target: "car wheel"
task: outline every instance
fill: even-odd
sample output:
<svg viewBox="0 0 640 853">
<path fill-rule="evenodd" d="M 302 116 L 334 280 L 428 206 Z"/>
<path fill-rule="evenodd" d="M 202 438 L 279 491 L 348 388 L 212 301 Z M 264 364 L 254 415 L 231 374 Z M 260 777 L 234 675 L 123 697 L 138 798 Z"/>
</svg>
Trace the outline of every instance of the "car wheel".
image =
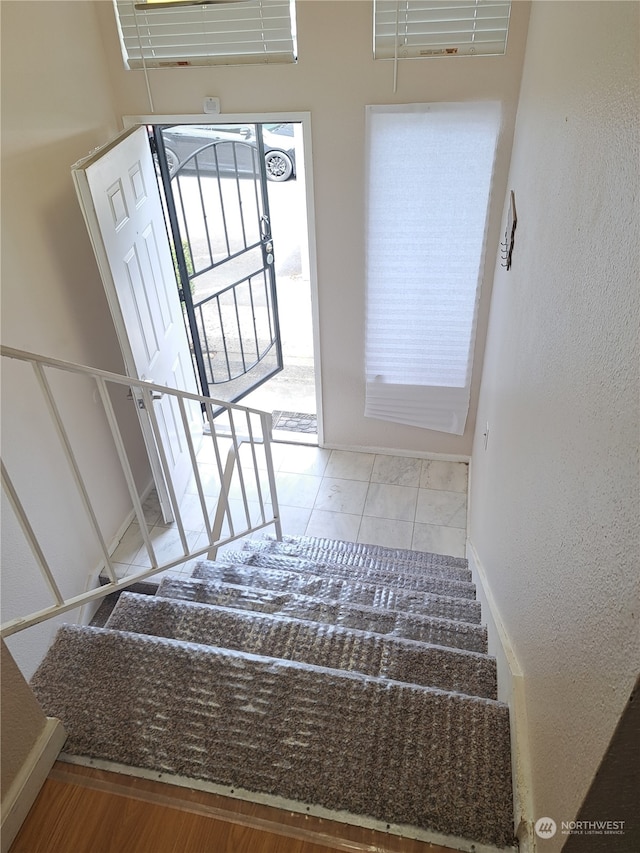
<svg viewBox="0 0 640 853">
<path fill-rule="evenodd" d="M 179 164 L 179 160 L 176 154 L 170 148 L 165 148 L 165 153 L 170 177 L 173 177 Z M 158 177 L 161 177 L 161 173 L 158 155 L 155 151 L 153 157 L 156 173 Z"/>
<path fill-rule="evenodd" d="M 275 150 L 265 153 L 265 162 L 267 179 L 272 181 L 281 182 L 287 181 L 291 176 L 293 172 L 293 165 L 291 160 L 287 154 L 281 151 Z"/>
<path fill-rule="evenodd" d="M 165 154 L 170 176 L 173 177 L 179 165 L 179 159 L 176 153 L 171 149 L 165 146 Z"/>
</svg>

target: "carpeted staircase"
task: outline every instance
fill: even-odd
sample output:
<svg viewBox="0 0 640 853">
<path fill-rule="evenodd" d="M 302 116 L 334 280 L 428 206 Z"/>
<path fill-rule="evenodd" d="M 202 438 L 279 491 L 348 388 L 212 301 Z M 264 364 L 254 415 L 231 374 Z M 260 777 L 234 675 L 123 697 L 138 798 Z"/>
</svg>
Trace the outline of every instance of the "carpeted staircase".
<svg viewBox="0 0 640 853">
<path fill-rule="evenodd" d="M 154 595 L 122 593 L 104 628 L 72 625 L 62 627 L 31 683 L 47 715 L 60 718 L 69 734 L 65 752 L 220 785 L 237 795 L 253 792 L 381 821 L 392 829 L 404 825 L 499 847 L 513 844 L 509 719 L 507 706 L 497 701 L 495 660 L 486 654 L 486 633 L 465 559 L 320 539 L 285 537 L 285 541 L 251 540 L 240 553 L 226 553 L 216 562 L 200 562 L 189 580 L 164 578 Z"/>
</svg>

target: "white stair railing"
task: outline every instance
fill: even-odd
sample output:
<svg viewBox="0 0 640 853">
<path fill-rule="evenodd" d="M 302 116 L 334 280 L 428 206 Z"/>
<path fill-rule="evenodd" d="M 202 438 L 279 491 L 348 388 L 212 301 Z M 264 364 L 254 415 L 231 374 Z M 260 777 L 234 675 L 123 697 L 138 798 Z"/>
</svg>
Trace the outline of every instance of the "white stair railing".
<svg viewBox="0 0 640 853">
<path fill-rule="evenodd" d="M 1 467 L 2 488 L 20 526 L 52 599 L 50 605 L 11 619 L 1 626 L 0 633 L 4 637 L 98 599 L 200 556 L 214 557 L 219 547 L 272 524 L 279 539 L 282 535 L 271 446 L 271 415 L 265 412 L 200 396 L 196 394 L 4 346 L 0 346 L 1 357 L 25 363 L 30 368 L 56 434 L 59 446 L 95 540 L 100 569 L 96 574 L 96 588 L 63 595 L 57 575 L 56 554 L 48 554 L 37 532 L 44 519 L 31 517 L 25 507 L 30 485 L 17 488 L 3 458 Z M 118 459 L 119 468 L 113 475 L 124 479 L 131 503 L 122 513 L 137 522 L 150 564 L 120 578 L 111 555 L 117 542 L 109 547 L 95 503 L 91 495 L 61 406 L 49 377 L 56 371 L 88 378 L 94 385 L 94 398 L 101 403 L 103 416 L 113 443 L 109 451 Z M 109 390 L 113 386 L 126 386 L 137 404 L 147 410 L 180 545 L 177 552 L 161 562 L 156 555 L 141 496 L 138 492 L 131 461 Z M 186 531 L 180 496 L 173 487 L 165 438 L 154 411 L 153 401 L 161 395 L 168 398 L 179 415 L 174 421 L 187 448 L 191 471 L 191 493 L 197 496 L 204 528 L 196 547 L 191 546 Z M 195 402 L 201 406 L 207 429 L 203 431 L 203 447 L 197 448 L 191 433 L 187 408 Z M 218 492 L 214 509 L 207 505 L 207 498 Z"/>
</svg>

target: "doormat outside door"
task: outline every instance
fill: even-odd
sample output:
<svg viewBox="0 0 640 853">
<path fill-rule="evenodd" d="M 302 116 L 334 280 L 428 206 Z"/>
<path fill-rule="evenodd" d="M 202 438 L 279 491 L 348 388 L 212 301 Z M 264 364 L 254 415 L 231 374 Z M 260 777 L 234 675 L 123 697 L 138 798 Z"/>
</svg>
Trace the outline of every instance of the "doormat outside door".
<svg viewBox="0 0 640 853">
<path fill-rule="evenodd" d="M 273 429 L 309 434 L 317 434 L 317 415 L 311 414 L 283 411 L 274 411 L 272 414 L 273 422 L 272 420 Z"/>
</svg>

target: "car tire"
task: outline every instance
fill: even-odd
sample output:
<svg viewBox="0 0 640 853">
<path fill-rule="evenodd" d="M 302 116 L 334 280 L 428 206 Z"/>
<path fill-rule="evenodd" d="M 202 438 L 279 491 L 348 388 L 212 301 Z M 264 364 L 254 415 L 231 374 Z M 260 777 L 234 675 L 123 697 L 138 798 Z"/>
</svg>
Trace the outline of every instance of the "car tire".
<svg viewBox="0 0 640 853">
<path fill-rule="evenodd" d="M 267 178 L 269 181 L 282 182 L 286 181 L 293 175 L 293 165 L 289 156 L 284 152 L 276 150 L 272 150 L 265 154 L 265 162 Z"/>
<path fill-rule="evenodd" d="M 165 146 L 165 154 L 170 176 L 173 177 L 179 165 L 179 159 L 176 153 L 171 149 Z"/>
<path fill-rule="evenodd" d="M 169 172 L 169 176 L 173 177 L 179 165 L 179 158 L 171 148 L 165 148 L 165 154 Z M 154 151 L 153 157 L 156 173 L 159 178 L 161 175 L 161 170 L 160 168 L 158 154 Z"/>
</svg>

